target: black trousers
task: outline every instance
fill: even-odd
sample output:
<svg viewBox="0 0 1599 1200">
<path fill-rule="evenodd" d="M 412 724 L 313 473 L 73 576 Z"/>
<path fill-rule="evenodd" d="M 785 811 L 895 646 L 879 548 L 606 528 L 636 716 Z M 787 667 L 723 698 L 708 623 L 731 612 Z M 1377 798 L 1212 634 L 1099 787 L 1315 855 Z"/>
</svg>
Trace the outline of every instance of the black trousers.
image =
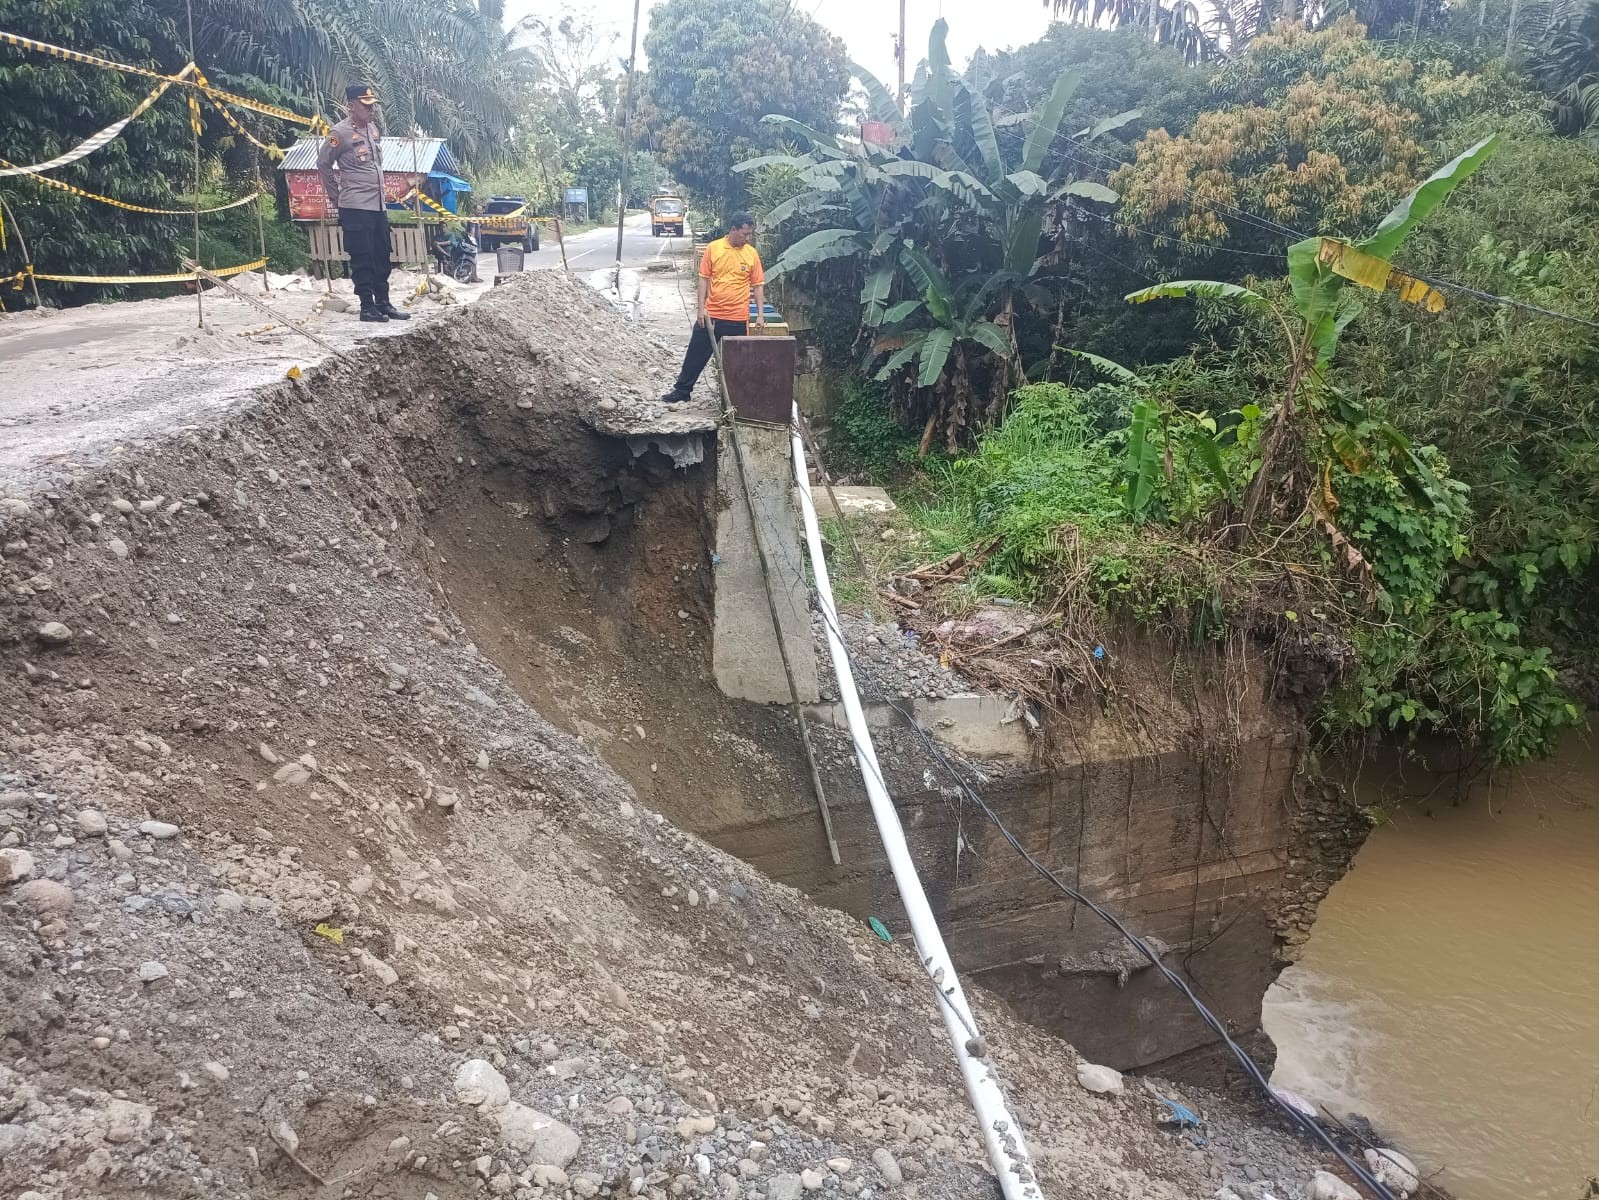
<svg viewBox="0 0 1599 1200">
<path fill-rule="evenodd" d="M 718 344 L 725 336 L 742 336 L 747 334 L 748 322 L 710 318 L 711 332 L 699 322 L 695 322 L 687 350 L 674 390 L 685 395 L 691 393 L 704 368 L 713 355 L 712 332 Z"/>
<path fill-rule="evenodd" d="M 385 211 L 342 208 L 338 210 L 345 248 L 349 256 L 350 270 L 355 290 L 364 306 L 383 306 L 389 303 L 390 247 L 390 228 Z"/>
</svg>

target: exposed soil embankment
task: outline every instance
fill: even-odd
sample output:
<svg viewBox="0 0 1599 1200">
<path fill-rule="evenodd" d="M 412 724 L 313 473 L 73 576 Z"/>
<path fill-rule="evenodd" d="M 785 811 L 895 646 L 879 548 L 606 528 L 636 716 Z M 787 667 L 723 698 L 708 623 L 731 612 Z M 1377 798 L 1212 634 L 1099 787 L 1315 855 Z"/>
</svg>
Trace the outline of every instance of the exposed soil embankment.
<svg viewBox="0 0 1599 1200">
<path fill-rule="evenodd" d="M 552 274 L 526 280 L 453 317 L 266 390 L 232 415 L 81 465 L 61 466 L 51 487 L 0 501 L 0 1191 L 58 1197 L 714 1196 L 757 1200 L 872 1193 L 968 1200 L 993 1187 L 914 952 L 775 884 L 656 815 L 586 741 L 559 731 L 522 697 L 556 706 L 569 729 L 625 697 L 679 690 L 678 724 L 634 733 L 630 774 L 650 770 L 644 759 L 759 731 L 706 728 L 691 665 L 709 629 L 704 525 L 689 469 L 591 428 L 627 416 L 630 392 L 671 367 L 670 354 L 621 323 L 579 285 Z M 1070 1047 L 1016 1022 L 979 993 L 988 1035 L 1051 1196 L 1200 1198 L 1226 1180 L 1284 1194 L 1310 1176 L 1310 1155 L 1199 1093 L 1182 1097 L 1212 1118 L 1204 1150 L 1155 1126 L 1163 1109 L 1139 1084 L 1105 1097 L 1079 1089 Z M 642 538 L 647 573 L 619 580 L 607 661 L 637 664 L 579 701 L 543 682 L 559 620 L 537 647 L 463 624 L 495 589 L 554 615 L 605 571 L 604 545 Z M 561 650 L 581 664 L 586 631 Z"/>
</svg>

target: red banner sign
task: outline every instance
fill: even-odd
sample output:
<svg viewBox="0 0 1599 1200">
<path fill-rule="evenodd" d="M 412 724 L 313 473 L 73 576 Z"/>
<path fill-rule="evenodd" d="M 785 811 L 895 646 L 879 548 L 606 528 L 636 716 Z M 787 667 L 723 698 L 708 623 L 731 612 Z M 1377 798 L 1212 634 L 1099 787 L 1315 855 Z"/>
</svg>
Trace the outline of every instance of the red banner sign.
<svg viewBox="0 0 1599 1200">
<path fill-rule="evenodd" d="M 291 220 L 318 220 L 337 216 L 330 208 L 319 173 L 312 170 L 286 171 L 289 196 L 289 207 Z M 394 172 L 385 172 L 385 193 L 390 202 L 396 201 L 409 194 L 417 176 Z"/>
</svg>

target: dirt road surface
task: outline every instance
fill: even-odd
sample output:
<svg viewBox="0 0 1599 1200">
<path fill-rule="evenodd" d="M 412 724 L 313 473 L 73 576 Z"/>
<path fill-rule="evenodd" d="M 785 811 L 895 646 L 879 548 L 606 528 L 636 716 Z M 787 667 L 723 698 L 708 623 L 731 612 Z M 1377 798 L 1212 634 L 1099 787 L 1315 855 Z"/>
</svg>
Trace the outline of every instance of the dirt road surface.
<svg viewBox="0 0 1599 1200">
<path fill-rule="evenodd" d="M 323 348 L 226 293 L 209 291 L 205 300 L 205 328 L 198 328 L 193 297 L 179 297 L 0 315 L 0 362 L 5 365 L 0 397 L 0 479 L 24 480 L 131 440 L 192 423 L 244 401 L 254 389 L 281 379 L 292 368 L 306 369 L 327 357 Z M 464 285 L 445 280 L 430 294 L 417 296 L 420 276 L 396 270 L 391 289 L 398 302 L 415 316 L 413 322 L 361 323 L 348 280 L 334 280 L 330 302 L 326 283 L 303 276 L 273 276 L 273 291 L 263 292 L 259 275 L 243 276 L 232 282 L 339 349 L 349 350 L 372 339 L 391 338 L 479 298 L 493 286 L 493 254 L 482 256 L 481 283 Z M 692 284 L 677 283 L 689 247 L 684 239 L 656 239 L 630 225 L 631 273 L 647 276 L 644 301 L 632 315 L 677 350 L 690 332 L 681 288 L 692 302 Z M 614 230 L 595 230 L 576 239 L 574 276 L 588 279 L 602 247 L 614 262 Z M 560 267 L 559 251 L 549 243 L 535 256 L 537 268 Z M 651 388 L 658 393 L 671 383 L 669 372 Z"/>
</svg>

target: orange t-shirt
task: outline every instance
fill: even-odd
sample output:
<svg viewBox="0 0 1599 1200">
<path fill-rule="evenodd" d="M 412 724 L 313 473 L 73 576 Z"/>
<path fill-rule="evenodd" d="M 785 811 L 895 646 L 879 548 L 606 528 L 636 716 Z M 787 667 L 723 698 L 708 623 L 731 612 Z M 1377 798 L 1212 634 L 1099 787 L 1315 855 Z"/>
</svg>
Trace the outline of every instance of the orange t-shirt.
<svg viewBox="0 0 1599 1200">
<path fill-rule="evenodd" d="M 712 319 L 748 322 L 752 287 L 764 284 L 764 273 L 758 252 L 751 242 L 734 249 L 725 237 L 711 242 L 706 248 L 699 267 L 699 275 L 710 281 L 706 310 Z"/>
</svg>

